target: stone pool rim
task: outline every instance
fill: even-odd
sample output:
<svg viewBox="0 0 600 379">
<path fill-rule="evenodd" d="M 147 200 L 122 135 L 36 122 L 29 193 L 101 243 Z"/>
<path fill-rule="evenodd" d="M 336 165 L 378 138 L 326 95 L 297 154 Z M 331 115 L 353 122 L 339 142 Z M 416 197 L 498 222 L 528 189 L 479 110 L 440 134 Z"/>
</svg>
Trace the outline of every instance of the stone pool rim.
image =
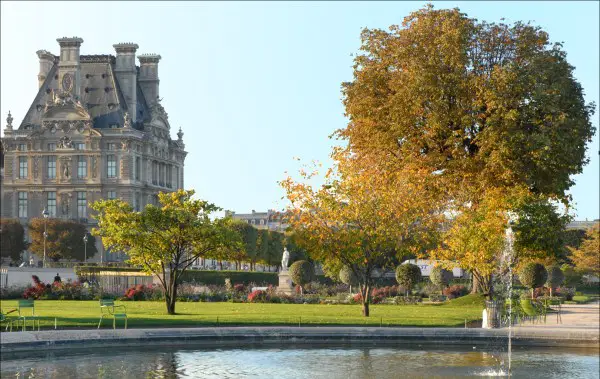
<svg viewBox="0 0 600 379">
<path fill-rule="evenodd" d="M 387 346 L 432 346 L 467 345 L 487 347 L 508 343 L 508 329 L 385 327 L 331 327 L 243 326 L 236 327 L 167 328 L 147 329 L 98 329 L 4 332 L 0 332 L 0 352 L 5 353 L 38 350 L 85 348 L 129 347 L 158 343 L 162 346 L 171 345 L 192 345 L 204 348 L 225 348 L 264 345 L 266 346 L 288 344 L 313 346 L 322 345 L 342 344 L 352 346 L 368 345 Z M 548 329 L 519 327 L 513 329 L 513 346 L 542 347 L 594 348 L 600 347 L 599 331 L 597 329 L 581 328 Z"/>
</svg>

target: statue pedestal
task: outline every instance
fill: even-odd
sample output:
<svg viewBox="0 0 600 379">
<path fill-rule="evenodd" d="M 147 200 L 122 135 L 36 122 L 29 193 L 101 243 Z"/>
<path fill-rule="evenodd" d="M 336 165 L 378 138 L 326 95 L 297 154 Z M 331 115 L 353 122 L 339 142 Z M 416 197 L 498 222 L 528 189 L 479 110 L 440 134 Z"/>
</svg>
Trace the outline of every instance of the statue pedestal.
<svg viewBox="0 0 600 379">
<path fill-rule="evenodd" d="M 288 271 L 287 270 L 279 273 L 279 283 L 278 290 L 277 292 L 288 295 L 293 295 L 294 293 L 294 287 L 292 283 L 292 280 L 290 276 Z"/>
</svg>

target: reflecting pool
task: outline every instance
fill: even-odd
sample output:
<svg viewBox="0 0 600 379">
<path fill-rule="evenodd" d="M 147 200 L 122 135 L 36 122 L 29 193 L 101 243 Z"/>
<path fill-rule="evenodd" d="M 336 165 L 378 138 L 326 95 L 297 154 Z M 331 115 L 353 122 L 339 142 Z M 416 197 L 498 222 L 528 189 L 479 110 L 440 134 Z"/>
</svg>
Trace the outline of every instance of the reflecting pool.
<svg viewBox="0 0 600 379">
<path fill-rule="evenodd" d="M 276 348 L 259 347 L 236 349 L 195 349 L 189 346 L 176 347 L 170 346 L 159 347 L 157 342 L 153 348 L 116 348 L 68 351 L 38 352 L 23 354 L 4 354 L 1 363 L 1 378 L 8 378 L 234 378 L 324 378 L 328 379 L 343 378 L 449 378 L 506 376 L 502 369 L 506 354 L 472 347 L 415 348 L 365 347 L 345 346 L 310 348 L 295 346 Z M 512 354 L 512 378 L 599 378 L 599 361 L 597 349 L 548 349 L 514 348 Z"/>
</svg>

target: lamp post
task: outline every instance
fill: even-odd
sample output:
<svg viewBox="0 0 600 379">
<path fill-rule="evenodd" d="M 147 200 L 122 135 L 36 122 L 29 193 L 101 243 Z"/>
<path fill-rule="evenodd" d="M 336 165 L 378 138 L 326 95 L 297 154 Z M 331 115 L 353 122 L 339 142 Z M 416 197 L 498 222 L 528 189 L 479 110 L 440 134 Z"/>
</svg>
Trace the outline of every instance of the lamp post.
<svg viewBox="0 0 600 379">
<path fill-rule="evenodd" d="M 49 217 L 49 213 L 45 207 L 42 213 L 44 220 L 44 231 L 43 235 L 44 239 L 43 252 L 43 266 L 45 269 L 46 265 L 46 242 L 48 234 L 47 233 L 47 218 Z"/>
<path fill-rule="evenodd" d="M 87 230 L 83 238 L 84 246 L 84 263 L 87 263 L 87 249 L 88 235 Z"/>
</svg>

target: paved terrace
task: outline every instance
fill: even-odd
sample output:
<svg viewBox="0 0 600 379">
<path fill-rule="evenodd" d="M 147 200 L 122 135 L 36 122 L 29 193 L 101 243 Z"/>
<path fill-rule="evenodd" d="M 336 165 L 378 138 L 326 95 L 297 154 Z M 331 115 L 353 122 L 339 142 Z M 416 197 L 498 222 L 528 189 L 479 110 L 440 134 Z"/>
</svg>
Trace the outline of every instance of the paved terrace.
<svg viewBox="0 0 600 379">
<path fill-rule="evenodd" d="M 526 322 L 515 328 L 515 330 L 526 329 L 568 330 L 566 329 L 579 330 L 584 330 L 586 329 L 598 331 L 600 327 L 600 303 L 597 302 L 593 304 L 562 305 L 561 314 L 562 323 L 558 323 L 556 314 L 548 314 L 546 323 L 539 323 L 533 324 L 530 322 Z"/>
</svg>

